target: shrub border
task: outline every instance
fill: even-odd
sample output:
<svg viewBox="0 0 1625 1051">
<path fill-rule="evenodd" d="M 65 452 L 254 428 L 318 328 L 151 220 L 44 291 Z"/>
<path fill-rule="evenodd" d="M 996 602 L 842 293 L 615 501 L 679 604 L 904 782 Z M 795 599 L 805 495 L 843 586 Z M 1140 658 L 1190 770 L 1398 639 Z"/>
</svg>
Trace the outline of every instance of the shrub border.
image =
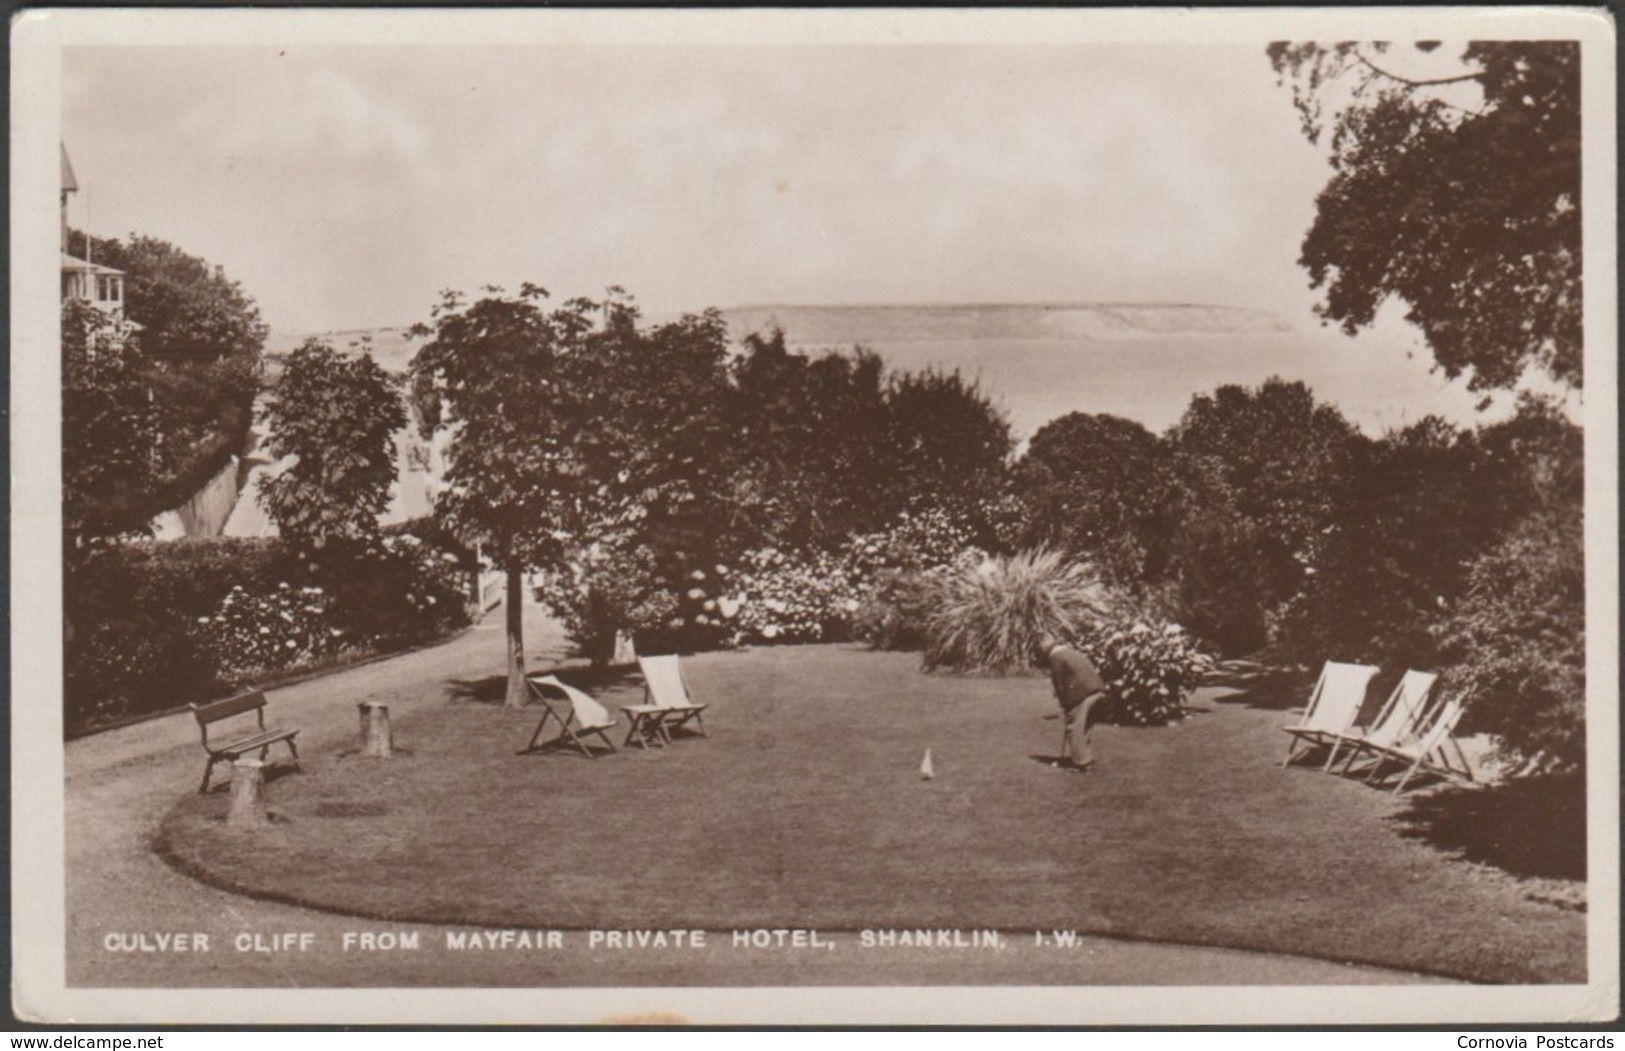
<svg viewBox="0 0 1625 1051">
<path fill-rule="evenodd" d="M 269 690 L 283 688 L 332 674 L 438 646 L 455 640 L 477 628 L 482 617 L 475 617 L 469 624 L 459 627 L 440 637 L 415 643 L 399 649 L 369 651 L 352 659 L 339 657 L 315 666 L 284 675 L 271 675 L 264 678 L 251 678 L 237 684 L 236 692 L 252 689 Z M 190 705 L 184 704 L 157 711 L 125 716 L 89 727 L 71 731 L 64 725 L 64 741 L 69 742 L 128 727 L 169 717 L 186 712 Z"/>
</svg>

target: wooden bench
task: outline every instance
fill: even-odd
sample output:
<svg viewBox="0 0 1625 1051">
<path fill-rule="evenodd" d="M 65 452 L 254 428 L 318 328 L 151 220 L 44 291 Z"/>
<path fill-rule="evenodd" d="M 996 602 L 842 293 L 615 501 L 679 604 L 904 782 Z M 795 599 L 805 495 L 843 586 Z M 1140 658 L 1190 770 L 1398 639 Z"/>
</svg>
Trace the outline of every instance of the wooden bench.
<svg viewBox="0 0 1625 1051">
<path fill-rule="evenodd" d="M 203 746 L 209 756 L 199 794 L 207 794 L 214 765 L 222 761 L 234 761 L 249 753 L 258 751 L 260 760 L 264 760 L 271 745 L 281 741 L 287 744 L 296 767 L 300 765 L 294 739 L 299 731 L 295 729 L 266 728 L 264 712 L 268 701 L 262 692 L 257 691 L 218 701 L 190 705 L 200 727 Z M 256 716 L 257 731 L 243 735 L 242 725 L 246 720 L 239 719 L 232 727 L 239 734 L 224 743 L 210 743 L 210 726 L 251 712 Z"/>
</svg>

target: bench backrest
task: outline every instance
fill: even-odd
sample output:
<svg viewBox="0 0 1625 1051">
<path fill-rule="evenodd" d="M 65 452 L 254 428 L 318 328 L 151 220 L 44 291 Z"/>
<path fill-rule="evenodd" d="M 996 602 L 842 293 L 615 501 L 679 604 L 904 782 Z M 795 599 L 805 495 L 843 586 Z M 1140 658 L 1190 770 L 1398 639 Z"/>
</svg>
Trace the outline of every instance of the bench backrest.
<svg viewBox="0 0 1625 1051">
<path fill-rule="evenodd" d="M 198 723 L 202 726 L 248 712 L 258 710 L 263 710 L 267 702 L 264 694 L 260 690 L 217 701 L 191 705 L 193 711 Z M 263 721 L 263 711 L 259 716 Z"/>
</svg>

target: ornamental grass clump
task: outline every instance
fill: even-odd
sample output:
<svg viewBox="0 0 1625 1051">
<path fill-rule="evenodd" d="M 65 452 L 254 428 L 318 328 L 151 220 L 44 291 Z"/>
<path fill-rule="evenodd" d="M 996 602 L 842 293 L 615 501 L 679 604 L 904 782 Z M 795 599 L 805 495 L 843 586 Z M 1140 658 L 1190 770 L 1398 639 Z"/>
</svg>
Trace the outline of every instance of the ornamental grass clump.
<svg viewBox="0 0 1625 1051">
<path fill-rule="evenodd" d="M 1045 637 L 1071 638 L 1082 634 L 1108 616 L 1112 603 L 1108 592 L 1089 563 L 1069 562 L 1059 551 L 1035 550 L 993 558 L 943 576 L 926 627 L 926 668 L 1000 675 L 1029 668 Z"/>
</svg>

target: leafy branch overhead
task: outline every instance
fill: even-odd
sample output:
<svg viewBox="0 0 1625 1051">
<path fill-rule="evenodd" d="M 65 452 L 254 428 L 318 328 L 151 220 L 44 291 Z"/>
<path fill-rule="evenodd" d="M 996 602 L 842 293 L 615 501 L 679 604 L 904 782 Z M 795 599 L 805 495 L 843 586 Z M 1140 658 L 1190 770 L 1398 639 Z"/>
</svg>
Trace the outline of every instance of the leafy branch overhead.
<svg viewBox="0 0 1625 1051">
<path fill-rule="evenodd" d="M 1439 366 L 1449 378 L 1465 375 L 1474 391 L 1514 387 L 1530 366 L 1576 389 L 1583 383 L 1579 45 L 1571 41 L 1473 42 L 1452 56 L 1430 41 L 1404 47 L 1381 43 L 1274 43 L 1267 54 L 1282 83 L 1290 85 L 1306 137 L 1328 149 L 1333 175 L 1317 199 L 1317 215 L 1303 242 L 1300 263 L 1325 296 L 1317 312 L 1350 334 L 1369 326 L 1390 296 L 1407 304 L 1407 318 L 1423 332 Z"/>
</svg>

